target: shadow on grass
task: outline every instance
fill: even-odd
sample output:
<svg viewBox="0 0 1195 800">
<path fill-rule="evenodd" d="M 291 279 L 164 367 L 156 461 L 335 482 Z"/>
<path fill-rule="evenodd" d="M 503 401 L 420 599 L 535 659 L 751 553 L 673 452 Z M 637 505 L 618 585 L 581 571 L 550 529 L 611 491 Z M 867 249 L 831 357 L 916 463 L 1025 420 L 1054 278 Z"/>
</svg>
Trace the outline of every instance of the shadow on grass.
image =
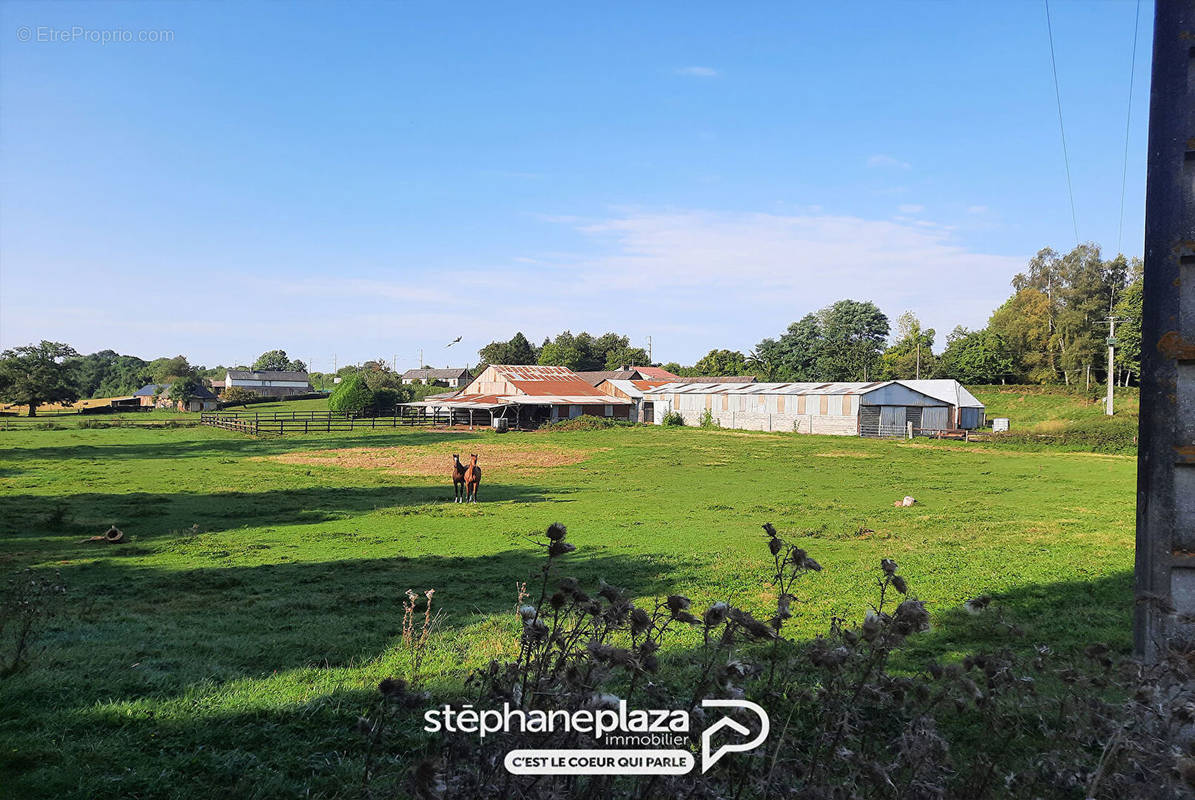
<svg viewBox="0 0 1195 800">
<path fill-rule="evenodd" d="M 178 534 L 196 526 L 199 532 L 214 532 L 239 528 L 315 524 L 381 510 L 410 508 L 412 513 L 441 515 L 467 512 L 490 503 L 535 503 L 560 501 L 571 490 L 523 485 L 483 483 L 478 494 L 479 504 L 466 506 L 453 503 L 452 486 L 313 487 L 256 492 L 152 493 L 84 493 L 65 495 L 12 495 L 0 497 L 0 542 L 27 539 L 51 539 L 58 545 L 74 545 L 82 537 L 99 534 L 112 523 L 137 540 L 146 542 Z M 54 550 L 61 557 L 76 556 L 85 551 L 94 556 L 95 550 L 74 548 L 68 551 Z M 111 547 L 112 554 L 119 555 L 119 547 Z M 88 520 L 87 526 L 71 520 Z"/>
<path fill-rule="evenodd" d="M 97 431 L 94 439 L 74 444 L 6 448 L 2 458 L 7 461 L 82 459 L 103 460 L 132 459 L 197 458 L 234 455 L 243 457 L 276 455 L 300 450 L 331 449 L 371 446 L 421 446 L 456 441 L 478 435 L 467 431 L 447 432 L 379 428 L 371 434 L 337 433 L 319 433 L 260 439 L 230 434 L 226 437 L 186 439 L 176 437 L 163 441 L 126 442 L 128 429 L 119 428 L 106 431 Z M 112 434 L 112 443 L 102 441 L 105 434 Z"/>
<path fill-rule="evenodd" d="M 450 642 L 464 620 L 513 609 L 513 581 L 535 573 L 543 563 L 540 553 L 512 550 L 481 558 L 386 559 L 204 570 L 169 575 L 155 570 L 115 572 L 110 601 L 126 615 L 104 628 L 86 680 L 65 696 L 43 687 L 11 687 L 8 717 L 39 732 L 20 748 L 0 747 L 0 772 L 31 797 L 85 797 L 106 789 L 140 797 L 276 796 L 304 794 L 317 797 L 355 796 L 365 754 L 365 738 L 353 730 L 353 722 L 376 698 L 371 678 L 287 704 L 270 703 L 268 682 L 261 683 L 262 699 L 215 711 L 201 700 L 221 683 L 238 678 L 269 679 L 274 670 L 362 663 L 384 651 L 400 635 L 398 598 L 405 587 L 436 587 L 452 613 L 442 635 Z M 936 614 L 932 632 L 912 637 L 903 659 L 913 668 L 946 653 L 1005 647 L 1029 651 L 1039 642 L 1064 650 L 1114 637 L 1113 647 L 1127 648 L 1132 576 L 1127 571 L 1091 581 L 1028 585 L 1000 595 L 987 617 L 951 611 Z M 602 575 L 640 595 L 661 595 L 691 587 L 667 585 L 662 577 L 677 564 L 598 553 L 589 557 L 571 556 L 561 569 L 591 587 Z M 171 704 L 125 713 L 96 703 L 140 697 Z M 667 662 L 685 661 L 693 653 L 683 648 L 666 650 Z M 131 671 L 124 663 L 102 663 L 116 653 L 148 673 Z M 410 720 L 412 746 L 418 745 L 418 708 Z M 1026 631 L 1020 636 L 999 623 L 999 615 Z M 514 645 L 516 624 L 499 631 Z M 113 761 L 100 755 L 114 748 L 125 755 Z M 462 661 L 477 657 L 462 649 Z"/>
</svg>

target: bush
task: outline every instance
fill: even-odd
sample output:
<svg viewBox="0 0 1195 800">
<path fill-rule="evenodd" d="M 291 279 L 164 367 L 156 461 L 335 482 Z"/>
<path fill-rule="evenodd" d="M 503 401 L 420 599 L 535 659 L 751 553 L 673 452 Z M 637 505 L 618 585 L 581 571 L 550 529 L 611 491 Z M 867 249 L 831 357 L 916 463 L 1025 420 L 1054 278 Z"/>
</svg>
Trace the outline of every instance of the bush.
<svg viewBox="0 0 1195 800">
<path fill-rule="evenodd" d="M 220 396 L 220 403 L 225 406 L 243 405 L 248 401 L 256 400 L 257 394 L 237 385 L 224 390 Z"/>
<path fill-rule="evenodd" d="M 628 427 L 634 424 L 627 420 L 589 415 L 582 415 L 577 417 L 552 423 L 544 427 L 554 431 L 567 431 L 598 430 L 616 427 Z"/>
<path fill-rule="evenodd" d="M 345 378 L 329 396 L 328 404 L 331 411 L 354 413 L 360 413 L 373 404 L 374 393 L 369 388 L 364 378 L 359 374 L 354 374 Z"/>
<path fill-rule="evenodd" d="M 686 424 L 683 416 L 680 412 L 674 411 L 670 411 L 663 416 L 662 423 L 665 426 L 682 426 Z"/>
<path fill-rule="evenodd" d="M 1138 422 L 1136 418 L 1124 417 L 1064 423 L 1049 433 L 1032 432 L 1013 432 L 994 434 L 992 441 L 1011 444 L 1035 446 L 1055 446 L 1070 450 L 1131 455 L 1137 453 Z"/>
<path fill-rule="evenodd" d="M 699 427 L 706 429 L 711 429 L 721 427 L 714 418 L 711 410 L 707 408 L 703 412 L 699 421 Z"/>
<path fill-rule="evenodd" d="M 372 405 L 376 411 L 380 412 L 393 410 L 402 400 L 403 393 L 393 388 L 383 388 L 373 391 Z"/>
</svg>

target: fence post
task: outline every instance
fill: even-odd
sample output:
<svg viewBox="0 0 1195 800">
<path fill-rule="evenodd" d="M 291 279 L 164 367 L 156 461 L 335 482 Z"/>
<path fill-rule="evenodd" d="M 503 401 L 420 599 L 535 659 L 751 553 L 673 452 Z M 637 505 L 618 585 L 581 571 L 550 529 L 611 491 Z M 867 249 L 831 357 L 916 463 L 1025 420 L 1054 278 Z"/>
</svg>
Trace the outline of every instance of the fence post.
<svg viewBox="0 0 1195 800">
<path fill-rule="evenodd" d="M 910 420 L 906 422 L 907 438 L 909 440 L 913 439 L 913 424 Z"/>
</svg>

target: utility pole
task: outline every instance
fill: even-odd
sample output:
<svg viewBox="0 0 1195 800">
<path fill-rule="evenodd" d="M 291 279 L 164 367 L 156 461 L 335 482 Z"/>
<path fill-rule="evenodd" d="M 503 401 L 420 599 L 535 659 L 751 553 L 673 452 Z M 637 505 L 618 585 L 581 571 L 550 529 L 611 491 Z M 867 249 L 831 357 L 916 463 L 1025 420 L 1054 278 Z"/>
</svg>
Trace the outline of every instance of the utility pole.
<svg viewBox="0 0 1195 800">
<path fill-rule="evenodd" d="M 916 379 L 920 379 L 920 356 L 921 344 L 920 335 L 918 334 L 917 340 L 916 363 L 916 372 L 915 370 Z"/>
<path fill-rule="evenodd" d="M 1156 4 L 1149 122 L 1144 263 L 1135 571 L 1134 650 L 1150 663 L 1165 657 L 1171 642 L 1190 638 L 1195 632 L 1195 547 L 1195 404 L 1189 401 L 1195 394 L 1195 195 L 1190 188 L 1195 169 L 1195 94 L 1190 87 L 1195 68 L 1189 31 L 1195 30 L 1195 0 L 1162 0 Z"/>
<path fill-rule="evenodd" d="M 647 341 L 648 359 L 649 365 L 654 363 L 652 352 L 652 339 L 651 335 L 647 335 Z"/>
<path fill-rule="evenodd" d="M 1107 341 L 1108 347 L 1107 376 L 1107 389 L 1105 415 L 1114 416 L 1114 368 L 1115 346 L 1118 342 L 1115 338 L 1115 325 L 1117 321 L 1117 317 L 1111 316 L 1106 320 L 1110 327 Z"/>
<path fill-rule="evenodd" d="M 333 357 L 333 374 L 337 374 L 338 368 L 337 356 L 334 352 Z"/>
<path fill-rule="evenodd" d="M 424 368 L 424 363 L 423 348 L 420 348 L 419 353 L 419 368 L 422 369 Z"/>
</svg>

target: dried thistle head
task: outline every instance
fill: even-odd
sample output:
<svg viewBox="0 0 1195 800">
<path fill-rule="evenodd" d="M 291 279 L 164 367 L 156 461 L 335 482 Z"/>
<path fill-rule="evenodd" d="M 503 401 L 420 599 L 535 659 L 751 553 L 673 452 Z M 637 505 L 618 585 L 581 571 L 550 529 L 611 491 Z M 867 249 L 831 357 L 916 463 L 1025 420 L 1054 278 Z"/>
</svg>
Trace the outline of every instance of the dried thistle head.
<svg viewBox="0 0 1195 800">
<path fill-rule="evenodd" d="M 896 562 L 888 558 L 883 558 L 881 561 L 881 568 L 885 574 L 892 575 L 896 572 L 897 568 Z"/>
<path fill-rule="evenodd" d="M 558 522 L 553 522 L 547 529 L 546 534 L 551 541 L 561 541 L 567 536 L 567 527 Z"/>
</svg>

